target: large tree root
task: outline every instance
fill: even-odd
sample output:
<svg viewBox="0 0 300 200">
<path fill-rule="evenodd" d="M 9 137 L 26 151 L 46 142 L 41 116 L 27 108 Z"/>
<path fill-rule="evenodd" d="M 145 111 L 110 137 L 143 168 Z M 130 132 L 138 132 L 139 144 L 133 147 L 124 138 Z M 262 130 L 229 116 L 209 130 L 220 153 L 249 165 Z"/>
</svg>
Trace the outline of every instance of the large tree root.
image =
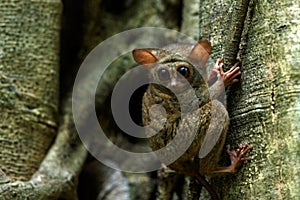
<svg viewBox="0 0 300 200">
<path fill-rule="evenodd" d="M 86 158 L 87 152 L 78 137 L 73 124 L 73 120 L 71 110 L 71 100 L 68 99 L 64 108 L 63 119 L 58 131 L 58 135 L 54 143 L 37 171 L 29 181 L 12 181 L 2 173 L 0 180 L 0 199 L 9 199 L 22 200 L 27 199 L 42 200 L 63 198 L 64 199 L 77 199 L 77 195 L 76 191 L 77 185 L 77 179 Z"/>
</svg>

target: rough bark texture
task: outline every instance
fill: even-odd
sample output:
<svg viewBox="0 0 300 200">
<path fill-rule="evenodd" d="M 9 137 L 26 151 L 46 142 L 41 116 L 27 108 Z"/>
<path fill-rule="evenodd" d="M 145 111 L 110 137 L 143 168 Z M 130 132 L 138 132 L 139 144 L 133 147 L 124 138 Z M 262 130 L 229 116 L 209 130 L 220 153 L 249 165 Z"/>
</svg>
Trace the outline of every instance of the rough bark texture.
<svg viewBox="0 0 300 200">
<path fill-rule="evenodd" d="M 212 182 L 217 188 L 223 199 L 299 199 L 299 173 L 297 169 L 299 165 L 299 129 L 298 123 L 299 119 L 299 36 L 299 20 L 295 17 L 299 15 L 299 4 L 288 1 L 273 2 L 259 1 L 249 1 L 248 10 L 244 8 L 246 1 L 233 1 L 226 3 L 222 7 L 228 7 L 228 11 L 223 19 L 225 23 L 215 23 L 219 20 L 209 21 L 208 25 L 200 26 L 203 35 L 210 34 L 211 27 L 216 27 L 216 36 L 212 36 L 212 41 L 221 41 L 216 43 L 216 53 L 225 52 L 216 57 L 224 55 L 229 63 L 235 60 L 237 52 L 233 53 L 230 51 L 236 51 L 239 45 L 239 53 L 242 63 L 242 75 L 240 83 L 228 91 L 228 108 L 231 118 L 231 124 L 227 143 L 233 145 L 240 143 L 251 143 L 255 146 L 252 153 L 254 160 L 244 166 L 242 170 L 233 176 L 226 176 L 222 178 L 214 178 Z M 247 15 L 241 39 L 235 35 L 244 23 L 238 22 L 237 18 L 244 16 L 247 11 Z M 205 12 L 208 8 L 215 9 L 219 7 L 214 3 L 208 1 L 200 8 Z M 224 32 L 226 37 L 220 37 Z M 241 40 L 240 45 L 236 42 Z M 202 22 L 206 21 L 202 18 Z M 231 28 L 233 24 L 235 28 Z"/>
<path fill-rule="evenodd" d="M 232 115 L 232 123 L 231 134 L 233 139 L 239 142 L 243 136 L 244 141 L 255 144 L 255 150 L 253 151 L 254 159 L 242 172 L 232 183 L 232 190 L 228 187 L 224 187 L 224 198 L 242 197 L 250 199 L 254 199 L 259 196 L 265 199 L 299 199 L 299 103 L 299 31 L 300 22 L 298 17 L 300 13 L 299 3 L 294 3 L 290 1 L 268 2 L 264 1 L 255 1 L 252 5 L 254 10 L 252 24 L 245 36 L 244 41 L 247 45 L 241 56 L 244 64 L 241 89 L 232 95 L 230 107 Z M 235 191 L 243 191 L 239 194 Z"/>
<path fill-rule="evenodd" d="M 1 31 L 0 62 L 0 97 L 1 118 L 0 127 L 0 164 L 1 168 L 0 183 L 0 199 L 57 199 L 61 197 L 68 199 L 77 199 L 76 193 L 77 177 L 86 157 L 86 152 L 79 140 L 74 129 L 71 108 L 70 99 L 64 104 L 63 119 L 59 129 L 58 127 L 58 80 L 60 22 L 62 7 L 61 1 L 0 1 L 0 27 Z M 53 144 L 53 141 L 58 130 L 59 134 Z"/>
<path fill-rule="evenodd" d="M 58 103 L 58 78 L 59 44 L 61 4 L 58 0 L 48 1 L 16 1 L 4 0 L 0 2 L 0 110 L 1 114 L 0 129 L 0 165 L 2 170 L 13 180 L 28 180 L 31 176 L 38 168 L 56 134 L 57 125 Z"/>
<path fill-rule="evenodd" d="M 77 199 L 77 195 L 76 191 L 78 175 L 86 158 L 87 153 L 80 141 L 77 135 L 74 125 L 71 108 L 71 98 L 69 98 L 64 104 L 63 116 L 61 120 L 61 124 L 58 131 L 59 133 L 54 143 L 48 152 L 48 153 L 38 169 L 29 181 L 8 181 L 0 186 L 0 199 L 7 200 L 15 199 L 20 200 L 26 199 L 43 200 L 63 198 L 68 199 Z"/>
<path fill-rule="evenodd" d="M 299 19 L 295 16 L 299 15 L 299 3 L 293 3 L 289 1 L 274 2 L 254 1 L 200 1 L 199 14 L 199 29 L 200 37 L 209 38 L 213 44 L 214 51 L 212 58 L 224 57 L 226 70 L 239 58 L 242 62 L 242 75 L 240 84 L 230 88 L 228 92 L 228 108 L 231 118 L 231 123 L 227 143 L 233 145 L 240 143 L 251 143 L 255 145 L 252 154 L 254 160 L 245 165 L 243 169 L 234 176 L 217 177 L 212 179 L 212 183 L 216 188 L 223 199 L 262 199 L 299 199 L 299 173 L 297 169 L 299 165 L 299 127 L 297 122 L 299 119 Z M 202 199 L 208 198 L 203 189 Z M 184 23 L 193 23 L 194 19 L 189 21 Z M 224 153 L 224 160 L 228 159 Z"/>
</svg>

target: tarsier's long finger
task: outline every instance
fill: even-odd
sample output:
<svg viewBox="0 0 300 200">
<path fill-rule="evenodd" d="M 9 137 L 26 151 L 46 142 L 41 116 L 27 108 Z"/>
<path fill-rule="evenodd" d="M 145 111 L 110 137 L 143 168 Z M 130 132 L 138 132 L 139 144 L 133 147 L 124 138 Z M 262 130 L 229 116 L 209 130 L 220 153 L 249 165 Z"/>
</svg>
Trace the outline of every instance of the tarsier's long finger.
<svg viewBox="0 0 300 200">
<path fill-rule="evenodd" d="M 225 74 L 223 70 L 224 64 L 222 62 L 219 66 L 219 70 L 221 75 L 224 75 Z"/>
<path fill-rule="evenodd" d="M 231 73 L 235 71 L 239 71 L 240 69 L 240 67 L 238 66 L 234 66 L 232 67 L 226 72 Z"/>
<path fill-rule="evenodd" d="M 227 72 L 230 72 L 236 69 L 237 68 L 239 68 L 240 70 L 239 64 L 240 66 L 240 62 L 238 62 L 234 64 Z"/>
<path fill-rule="evenodd" d="M 227 77 L 226 76 L 225 81 L 227 85 L 233 84 L 234 83 L 239 82 L 239 79 L 238 79 L 234 76 L 229 78 Z"/>
<path fill-rule="evenodd" d="M 217 61 L 218 65 L 219 64 L 223 61 L 223 58 L 218 58 Z"/>
<path fill-rule="evenodd" d="M 232 81 L 235 79 L 237 78 L 235 77 L 238 77 L 241 73 L 238 68 L 237 70 L 231 73 L 227 73 L 226 71 L 226 79 L 231 82 Z"/>
<path fill-rule="evenodd" d="M 221 64 L 223 59 L 222 58 L 218 58 L 216 62 L 214 67 L 215 69 L 219 69 L 221 67 L 219 65 Z"/>
<path fill-rule="evenodd" d="M 252 148 L 253 150 L 253 145 L 244 145 L 240 152 L 241 157 L 242 156 L 249 152 Z"/>
<path fill-rule="evenodd" d="M 240 65 L 240 62 L 236 62 L 233 67 L 238 67 L 236 66 Z"/>
<path fill-rule="evenodd" d="M 239 79 L 233 79 L 231 82 L 232 84 L 235 83 L 239 82 Z"/>
<path fill-rule="evenodd" d="M 228 154 L 229 155 L 235 157 L 237 157 L 237 153 L 238 151 L 231 150 L 230 145 L 225 146 L 227 147 L 226 151 Z"/>
<path fill-rule="evenodd" d="M 236 68 L 232 68 L 225 73 L 229 74 L 235 74 L 239 72 L 240 72 L 240 67 L 234 67 Z"/>
<path fill-rule="evenodd" d="M 226 151 L 229 155 L 231 152 L 230 145 L 228 145 L 230 144 L 226 145 Z"/>
<path fill-rule="evenodd" d="M 240 151 L 243 147 L 243 145 L 242 144 L 238 144 L 238 148 L 237 151 Z"/>
<path fill-rule="evenodd" d="M 238 147 L 236 151 L 236 152 L 242 156 L 243 155 L 250 151 L 252 148 L 253 150 L 253 145 L 243 144 L 245 145 L 239 144 L 238 143 Z M 228 150 L 228 147 L 227 148 Z"/>
<path fill-rule="evenodd" d="M 233 75 L 230 77 L 227 76 L 226 78 L 228 82 L 233 83 L 233 80 L 239 81 L 239 80 L 235 78 L 241 74 L 239 73 L 234 75 Z"/>
<path fill-rule="evenodd" d="M 244 161 L 248 161 L 252 160 L 252 157 L 250 156 L 248 157 L 242 157 L 241 160 Z"/>
</svg>

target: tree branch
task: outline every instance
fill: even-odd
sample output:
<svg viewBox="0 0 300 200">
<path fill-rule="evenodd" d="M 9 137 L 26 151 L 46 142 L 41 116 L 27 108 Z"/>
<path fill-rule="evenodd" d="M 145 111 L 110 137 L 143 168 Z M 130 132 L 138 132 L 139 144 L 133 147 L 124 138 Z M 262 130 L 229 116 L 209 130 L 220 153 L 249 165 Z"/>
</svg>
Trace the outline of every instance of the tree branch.
<svg viewBox="0 0 300 200">
<path fill-rule="evenodd" d="M 229 24 L 227 28 L 228 31 L 227 36 L 225 47 L 224 55 L 224 59 L 223 61 L 225 65 L 226 66 L 230 68 L 232 66 L 236 63 L 242 34 L 244 27 L 244 23 L 246 18 L 249 5 L 249 0 L 238 0 L 240 1 L 235 1 L 235 4 L 231 6 L 233 6 L 232 12 L 230 13 L 231 17 L 227 18 L 229 20 Z"/>
</svg>

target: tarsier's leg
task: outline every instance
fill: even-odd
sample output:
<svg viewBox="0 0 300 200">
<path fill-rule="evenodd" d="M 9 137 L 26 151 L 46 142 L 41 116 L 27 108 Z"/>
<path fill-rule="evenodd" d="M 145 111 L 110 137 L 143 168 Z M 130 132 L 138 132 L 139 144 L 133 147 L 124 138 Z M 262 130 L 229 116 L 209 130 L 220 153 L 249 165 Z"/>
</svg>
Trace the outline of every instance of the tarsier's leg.
<svg viewBox="0 0 300 200">
<path fill-rule="evenodd" d="M 251 157 L 244 157 L 244 155 L 252 149 L 252 145 L 243 145 L 239 144 L 238 147 L 237 151 L 231 150 L 229 145 L 227 145 L 227 152 L 230 156 L 231 161 L 231 165 L 227 167 L 223 167 L 211 168 L 215 170 L 209 171 L 209 174 L 222 173 L 233 173 L 237 171 L 240 168 L 244 161 L 249 160 L 251 160 Z M 213 188 L 205 179 L 205 177 L 199 174 L 196 175 L 197 180 L 200 184 L 204 186 L 211 196 L 212 198 L 212 200 L 218 200 L 219 198 L 216 192 Z"/>
<path fill-rule="evenodd" d="M 206 131 L 204 140 L 199 151 L 200 165 L 200 172 L 204 172 L 208 171 L 212 169 L 212 167 L 215 167 L 219 160 L 220 156 L 222 152 L 226 137 L 227 129 L 228 129 L 229 119 L 228 113 L 226 109 L 222 103 L 217 100 L 212 100 L 211 118 L 209 124 L 208 128 Z"/>
<path fill-rule="evenodd" d="M 229 117 L 225 108 L 219 101 L 213 99 L 212 103 L 211 118 L 210 124 L 203 142 L 199 152 L 200 164 L 200 173 L 204 175 L 209 175 L 217 173 L 228 172 L 234 172 L 241 166 L 243 162 L 247 160 L 251 160 L 251 157 L 244 157 L 246 153 L 247 153 L 252 149 L 252 145 L 239 145 L 237 151 L 230 151 L 230 145 L 227 146 L 227 151 L 230 156 L 231 161 L 231 165 L 227 167 L 219 167 L 218 164 L 220 156 L 222 152 L 226 137 L 227 127 L 228 127 Z"/>
</svg>

